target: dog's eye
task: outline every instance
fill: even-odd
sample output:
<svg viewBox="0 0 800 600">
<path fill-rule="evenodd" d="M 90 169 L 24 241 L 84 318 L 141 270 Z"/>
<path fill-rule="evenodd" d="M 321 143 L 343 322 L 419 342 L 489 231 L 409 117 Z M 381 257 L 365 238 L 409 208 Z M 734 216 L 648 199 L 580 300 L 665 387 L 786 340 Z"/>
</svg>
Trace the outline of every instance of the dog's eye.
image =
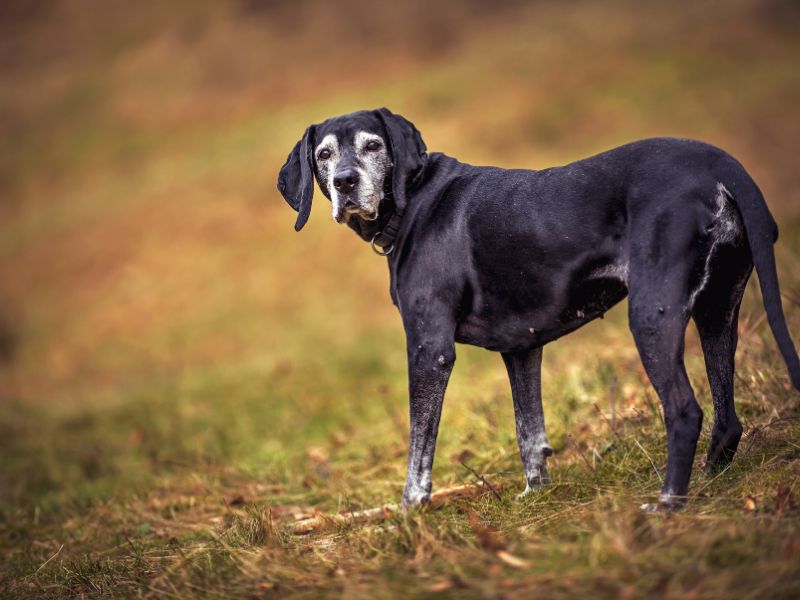
<svg viewBox="0 0 800 600">
<path fill-rule="evenodd" d="M 318 159 L 322 160 L 326 160 L 330 158 L 332 152 L 328 149 L 322 149 L 318 154 Z"/>
<path fill-rule="evenodd" d="M 375 140 L 371 140 L 365 146 L 366 150 L 371 151 L 375 151 L 379 150 L 381 147 L 381 143 Z"/>
</svg>

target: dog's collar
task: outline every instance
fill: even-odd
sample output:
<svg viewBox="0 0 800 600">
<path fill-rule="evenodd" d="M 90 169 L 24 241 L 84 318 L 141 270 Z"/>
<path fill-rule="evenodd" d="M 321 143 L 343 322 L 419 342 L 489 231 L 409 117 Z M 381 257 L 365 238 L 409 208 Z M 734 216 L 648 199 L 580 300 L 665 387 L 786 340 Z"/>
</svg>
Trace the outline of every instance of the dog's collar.
<svg viewBox="0 0 800 600">
<path fill-rule="evenodd" d="M 399 232 L 402 221 L 403 215 L 402 211 L 395 210 L 383 228 L 373 236 L 370 243 L 373 251 L 380 256 L 387 256 L 392 253 L 395 247 L 395 240 Z"/>
</svg>

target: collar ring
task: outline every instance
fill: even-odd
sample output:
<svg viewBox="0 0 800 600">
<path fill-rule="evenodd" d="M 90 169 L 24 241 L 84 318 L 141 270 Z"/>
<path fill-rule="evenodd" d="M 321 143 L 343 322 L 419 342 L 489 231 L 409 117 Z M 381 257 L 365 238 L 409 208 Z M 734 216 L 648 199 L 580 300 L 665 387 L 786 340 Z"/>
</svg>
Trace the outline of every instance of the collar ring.
<svg viewBox="0 0 800 600">
<path fill-rule="evenodd" d="M 388 250 L 386 247 L 381 247 L 376 244 L 376 239 L 380 236 L 382 232 L 377 232 L 372 238 L 370 243 L 372 249 L 377 255 L 382 256 L 389 256 L 393 251 L 395 246 L 393 242 L 388 246 Z"/>
</svg>

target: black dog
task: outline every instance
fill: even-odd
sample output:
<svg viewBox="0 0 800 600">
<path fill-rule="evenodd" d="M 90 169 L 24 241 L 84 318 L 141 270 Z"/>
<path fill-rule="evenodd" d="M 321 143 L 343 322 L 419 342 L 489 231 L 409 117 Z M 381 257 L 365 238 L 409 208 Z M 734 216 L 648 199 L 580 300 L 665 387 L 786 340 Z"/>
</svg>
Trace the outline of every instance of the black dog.
<svg viewBox="0 0 800 600">
<path fill-rule="evenodd" d="M 685 499 L 703 417 L 684 368 L 684 333 L 691 317 L 699 329 L 716 415 L 707 460 L 709 470 L 728 464 L 735 452 L 743 430 L 734 409 L 734 364 L 739 306 L 754 264 L 757 270 L 768 320 L 796 388 L 800 389 L 800 362 L 784 321 L 773 250 L 778 230 L 759 189 L 740 163 L 718 148 L 693 140 L 661 138 L 642 140 L 564 166 L 537 171 L 471 166 L 439 153 L 428 154 L 418 131 L 407 119 L 383 109 L 353 113 L 310 126 L 290 154 L 279 175 L 278 190 L 299 214 L 295 228 L 300 231 L 310 215 L 314 178 L 331 202 L 335 221 L 345 222 L 389 262 L 392 299 L 400 311 L 407 337 L 411 427 L 407 479 L 402 499 L 405 505 L 428 502 L 431 490 L 431 472 L 444 392 L 455 360 L 455 341 L 501 352 L 511 381 L 519 446 L 526 476 L 526 492 L 549 481 L 545 461 L 552 453 L 545 431 L 540 382 L 542 346 L 597 318 L 629 294 L 629 323 L 644 367 L 663 405 L 668 443 L 667 475 L 657 508 L 679 508 Z"/>
</svg>

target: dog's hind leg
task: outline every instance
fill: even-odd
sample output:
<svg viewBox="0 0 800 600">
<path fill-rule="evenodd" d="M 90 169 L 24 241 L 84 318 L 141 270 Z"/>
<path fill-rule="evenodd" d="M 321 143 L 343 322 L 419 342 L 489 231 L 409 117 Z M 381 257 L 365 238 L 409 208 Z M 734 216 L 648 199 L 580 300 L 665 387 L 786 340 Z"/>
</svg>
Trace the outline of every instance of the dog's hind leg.
<svg viewBox="0 0 800 600">
<path fill-rule="evenodd" d="M 637 268 L 631 270 L 631 292 L 629 304 L 629 322 L 644 368 L 662 403 L 666 428 L 668 452 L 667 471 L 658 505 L 645 505 L 647 509 L 671 509 L 681 507 L 685 501 L 698 439 L 702 426 L 703 414 L 696 400 L 684 366 L 684 336 L 689 316 L 688 269 L 685 263 L 661 273 Z"/>
<path fill-rule="evenodd" d="M 693 317 L 697 326 L 703 350 L 707 374 L 712 393 L 714 408 L 714 421 L 706 463 L 706 472 L 712 473 L 728 465 L 735 454 L 742 432 L 742 426 L 735 412 L 734 399 L 734 361 L 738 338 L 737 328 L 739 309 L 746 284 L 752 269 L 752 263 L 748 249 L 728 247 L 719 252 L 709 264 L 710 275 L 706 286 L 698 296 L 693 309 Z"/>
<path fill-rule="evenodd" d="M 507 352 L 502 354 L 508 373 L 511 384 L 515 415 L 517 439 L 526 477 L 526 486 L 523 495 L 551 481 L 546 466 L 546 459 L 553 454 L 546 435 L 541 393 L 541 373 L 542 347 L 533 349 L 516 352 Z"/>
</svg>

